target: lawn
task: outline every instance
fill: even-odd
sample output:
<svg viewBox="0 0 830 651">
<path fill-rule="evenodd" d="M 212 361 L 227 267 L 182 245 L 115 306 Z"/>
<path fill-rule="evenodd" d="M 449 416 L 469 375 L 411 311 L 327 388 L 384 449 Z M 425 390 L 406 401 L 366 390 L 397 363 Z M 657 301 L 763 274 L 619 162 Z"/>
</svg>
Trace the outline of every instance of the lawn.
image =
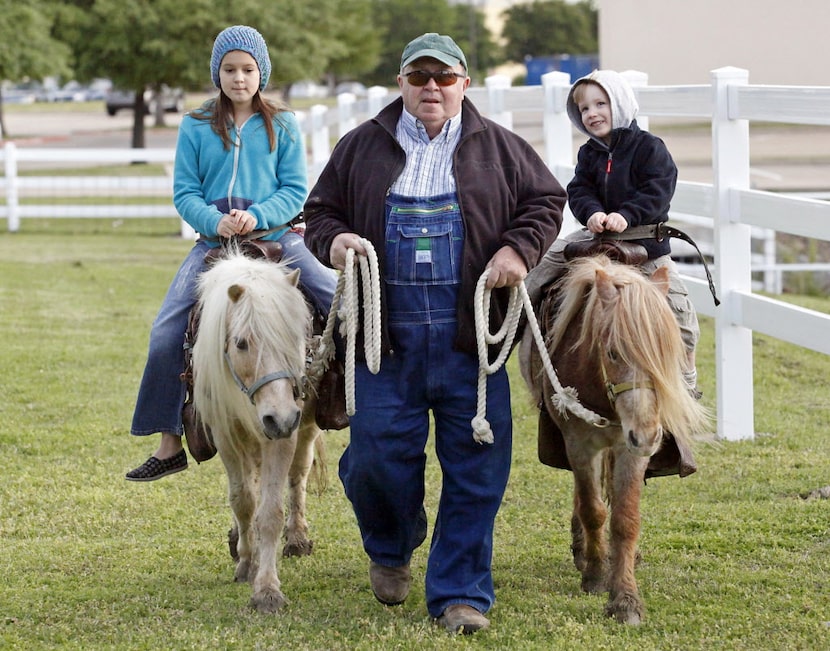
<svg viewBox="0 0 830 651">
<path fill-rule="evenodd" d="M 542 466 L 536 459 L 535 414 L 512 359 L 515 436 L 513 471 L 497 524 L 494 565 L 498 602 L 490 614 L 492 628 L 471 637 L 451 637 L 432 625 L 426 613 L 422 581 L 428 548 L 421 547 L 413 557 L 414 589 L 404 606 L 385 608 L 373 599 L 356 524 L 336 476 L 336 462 L 348 439 L 348 431 L 327 433 L 329 485 L 310 494 L 308 509 L 316 549 L 311 557 L 282 560 L 280 572 L 289 606 L 277 616 L 262 615 L 248 609 L 249 586 L 232 583 L 233 570 L 225 540 L 230 521 L 224 473 L 217 458 L 149 485 L 126 482 L 123 474 L 152 452 L 157 440 L 129 437 L 128 431 L 151 324 L 169 282 L 188 248 L 175 220 L 30 220 L 12 235 L 0 219 L 0 449 L 6 462 L 0 489 L 0 649 L 446 649 L 804 649 L 830 649 L 830 500 L 807 496 L 830 482 L 830 396 L 827 389 L 830 359 L 761 335 L 754 336 L 756 435 L 753 441 L 723 442 L 697 451 L 699 472 L 683 480 L 674 477 L 651 479 L 643 493 L 642 563 L 636 573 L 648 611 L 643 626 L 629 629 L 602 616 L 604 597 L 584 595 L 569 555 L 570 474 Z M 705 402 L 715 407 L 713 323 L 704 318 L 698 360 Z M 430 457 L 427 513 L 433 515 L 441 482 L 434 457 Z M 829 311 L 830 300 L 809 298 L 809 307 Z"/>
</svg>

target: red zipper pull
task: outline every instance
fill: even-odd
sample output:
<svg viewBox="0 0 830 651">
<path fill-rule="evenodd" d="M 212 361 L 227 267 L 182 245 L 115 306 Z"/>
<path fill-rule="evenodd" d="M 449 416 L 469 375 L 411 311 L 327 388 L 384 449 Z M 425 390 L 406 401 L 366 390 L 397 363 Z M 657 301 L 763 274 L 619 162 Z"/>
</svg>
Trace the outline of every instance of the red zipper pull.
<svg viewBox="0 0 830 651">
<path fill-rule="evenodd" d="M 612 166 L 612 154 L 609 153 L 607 161 L 606 170 L 606 174 L 610 174 Z"/>
</svg>

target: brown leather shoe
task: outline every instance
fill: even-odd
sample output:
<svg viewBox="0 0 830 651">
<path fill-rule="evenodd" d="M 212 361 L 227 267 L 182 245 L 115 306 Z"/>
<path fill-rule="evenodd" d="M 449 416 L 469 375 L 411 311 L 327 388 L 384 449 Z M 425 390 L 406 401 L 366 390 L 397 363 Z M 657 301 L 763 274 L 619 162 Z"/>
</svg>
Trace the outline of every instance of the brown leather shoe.
<svg viewBox="0 0 830 651">
<path fill-rule="evenodd" d="M 385 605 L 394 606 L 403 603 L 408 595 L 411 583 L 411 572 L 408 564 L 396 567 L 383 566 L 370 561 L 369 576 L 372 590 L 377 600 Z"/>
<path fill-rule="evenodd" d="M 442 614 L 436 621 L 438 625 L 442 626 L 450 632 L 455 633 L 471 634 L 477 631 L 488 628 L 490 623 L 488 619 L 476 609 L 466 604 L 454 604 L 447 607 Z"/>
</svg>

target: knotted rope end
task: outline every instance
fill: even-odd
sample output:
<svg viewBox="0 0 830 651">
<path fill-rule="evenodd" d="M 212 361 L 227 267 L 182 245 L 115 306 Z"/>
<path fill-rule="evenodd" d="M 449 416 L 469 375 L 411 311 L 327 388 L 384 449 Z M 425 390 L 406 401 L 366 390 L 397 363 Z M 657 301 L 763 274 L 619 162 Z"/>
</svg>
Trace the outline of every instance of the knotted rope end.
<svg viewBox="0 0 830 651">
<path fill-rule="evenodd" d="M 579 407 L 578 395 L 576 389 L 573 387 L 564 387 L 561 392 L 554 393 L 551 397 L 551 402 L 561 416 L 567 419 L 569 416 L 569 411 L 573 411 L 575 407 Z"/>
<path fill-rule="evenodd" d="M 476 415 L 471 422 L 473 429 L 473 437 L 476 442 L 480 444 L 494 444 L 494 436 L 488 421 L 484 418 L 477 416 Z"/>
</svg>

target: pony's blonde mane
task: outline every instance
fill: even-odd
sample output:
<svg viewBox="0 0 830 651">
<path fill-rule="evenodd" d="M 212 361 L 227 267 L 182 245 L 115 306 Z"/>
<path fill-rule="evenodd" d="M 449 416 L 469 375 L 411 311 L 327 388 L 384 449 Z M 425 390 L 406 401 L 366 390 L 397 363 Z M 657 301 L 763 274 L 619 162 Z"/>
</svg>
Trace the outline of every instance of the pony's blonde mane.
<svg viewBox="0 0 830 651">
<path fill-rule="evenodd" d="M 561 298 L 548 343 L 548 350 L 553 353 L 569 328 L 577 328 L 579 333 L 573 349 L 584 347 L 595 355 L 602 355 L 608 350 L 614 350 L 623 364 L 643 371 L 653 383 L 664 427 L 681 439 L 704 438 L 709 425 L 709 413 L 690 395 L 681 375 L 686 359 L 686 352 L 676 320 L 664 294 L 636 268 L 611 261 L 606 255 L 581 258 L 569 264 L 569 271 L 561 281 L 559 294 Z M 609 310 L 598 295 L 596 281 L 598 272 L 605 272 L 619 291 L 614 306 Z"/>
<path fill-rule="evenodd" d="M 255 260 L 233 253 L 229 258 L 220 261 L 201 275 L 198 286 L 199 304 L 201 308 L 200 323 L 193 355 L 194 377 L 194 401 L 204 420 L 211 423 L 214 431 L 230 432 L 234 424 L 238 423 L 251 433 L 259 428 L 256 411 L 248 398 L 236 385 L 227 367 L 224 355 L 227 345 L 232 345 L 236 338 L 243 337 L 260 353 L 267 349 L 275 356 L 280 367 L 262 371 L 290 370 L 302 375 L 305 363 L 305 343 L 310 321 L 310 312 L 301 291 L 286 278 L 288 271 L 284 265 L 264 260 Z M 229 290 L 235 284 L 243 290 L 237 301 L 230 300 Z"/>
</svg>

